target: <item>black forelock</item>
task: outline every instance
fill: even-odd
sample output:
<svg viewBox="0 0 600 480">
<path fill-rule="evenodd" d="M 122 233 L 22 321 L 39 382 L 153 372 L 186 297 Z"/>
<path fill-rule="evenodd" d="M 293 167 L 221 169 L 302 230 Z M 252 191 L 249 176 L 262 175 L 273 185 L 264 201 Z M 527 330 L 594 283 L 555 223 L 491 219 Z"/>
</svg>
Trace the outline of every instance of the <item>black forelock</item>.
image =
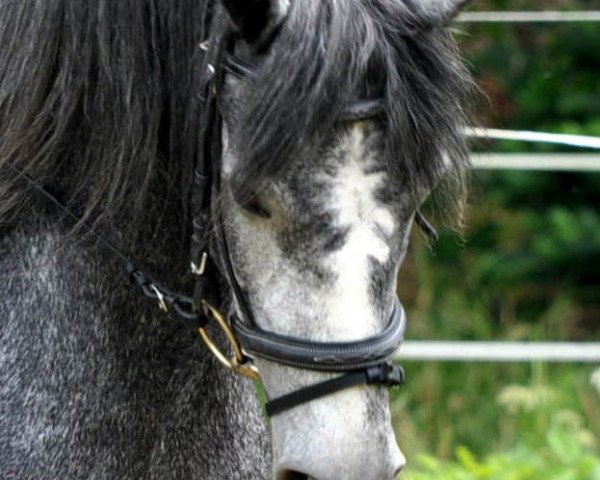
<svg viewBox="0 0 600 480">
<path fill-rule="evenodd" d="M 378 83 L 376 90 L 382 92 L 385 100 L 386 154 L 409 188 L 434 186 L 449 169 L 455 186 L 462 187 L 467 158 L 462 132 L 465 122 L 465 104 L 470 92 L 470 79 L 460 61 L 453 39 L 445 26 L 424 29 L 407 4 L 397 0 L 334 0 L 336 1 L 293 2 L 289 13 L 263 62 L 258 68 L 247 97 L 239 107 L 237 129 L 229 135 L 241 159 L 232 181 L 236 197 L 244 198 L 280 172 L 304 149 L 320 145 L 330 134 L 342 109 L 358 96 L 366 79 Z M 462 196 L 448 197 L 454 203 Z"/>
</svg>

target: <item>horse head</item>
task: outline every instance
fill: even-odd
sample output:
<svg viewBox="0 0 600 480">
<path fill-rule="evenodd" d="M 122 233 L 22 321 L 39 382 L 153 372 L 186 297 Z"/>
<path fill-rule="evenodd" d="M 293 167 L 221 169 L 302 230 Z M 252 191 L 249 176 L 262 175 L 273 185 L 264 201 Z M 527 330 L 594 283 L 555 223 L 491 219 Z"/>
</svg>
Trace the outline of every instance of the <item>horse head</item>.
<svg viewBox="0 0 600 480">
<path fill-rule="evenodd" d="M 430 0 L 425 2 L 341 0 L 304 2 L 288 0 L 225 0 L 213 17 L 206 57 L 214 74 L 211 87 L 220 119 L 217 135 L 220 145 L 219 192 L 213 206 L 220 265 L 233 289 L 231 309 L 242 331 L 250 320 L 256 331 L 275 335 L 275 341 L 301 339 L 309 345 L 343 345 L 375 338 L 403 313 L 396 299 L 396 276 L 405 255 L 416 209 L 439 182 L 447 178 L 460 185 L 467 161 L 461 131 L 469 82 L 446 26 L 464 1 Z M 277 479 L 392 479 L 406 464 L 392 430 L 387 389 L 375 382 L 296 402 L 272 418 L 274 470 Z M 339 373 L 262 354 L 259 347 L 254 360 L 259 369 L 269 398 L 277 398 L 339 377 Z"/>
</svg>

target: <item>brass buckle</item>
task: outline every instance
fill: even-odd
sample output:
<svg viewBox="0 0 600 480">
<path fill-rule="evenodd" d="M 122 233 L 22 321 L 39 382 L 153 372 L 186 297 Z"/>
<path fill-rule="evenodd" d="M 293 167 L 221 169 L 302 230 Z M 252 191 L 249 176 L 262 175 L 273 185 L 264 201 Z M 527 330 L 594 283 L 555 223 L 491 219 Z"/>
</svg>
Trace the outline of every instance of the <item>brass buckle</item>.
<svg viewBox="0 0 600 480">
<path fill-rule="evenodd" d="M 236 373 L 254 380 L 260 379 L 259 371 L 256 367 L 248 362 L 248 358 L 243 352 L 240 344 L 231 328 L 220 311 L 206 302 L 202 301 L 204 307 L 217 322 L 225 334 L 234 352 L 234 356 L 229 358 L 218 348 L 205 328 L 199 328 L 198 330 L 205 344 L 221 364 Z"/>
</svg>

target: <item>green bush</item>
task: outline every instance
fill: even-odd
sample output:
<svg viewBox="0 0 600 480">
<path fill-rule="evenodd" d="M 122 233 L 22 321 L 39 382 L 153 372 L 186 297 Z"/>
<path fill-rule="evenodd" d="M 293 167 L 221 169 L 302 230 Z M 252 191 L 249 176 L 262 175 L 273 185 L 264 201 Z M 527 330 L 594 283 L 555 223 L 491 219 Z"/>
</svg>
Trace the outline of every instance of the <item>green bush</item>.
<svg viewBox="0 0 600 480">
<path fill-rule="evenodd" d="M 407 480 L 600 480 L 600 458 L 598 454 L 598 445 L 600 437 L 587 427 L 588 422 L 577 409 L 565 408 L 565 392 L 560 385 L 553 387 L 541 384 L 532 386 L 512 385 L 503 388 L 496 399 L 496 403 L 504 415 L 503 421 L 512 429 L 511 445 L 501 453 L 488 453 L 480 457 L 466 446 L 457 447 L 451 460 L 443 460 L 431 454 L 418 454 L 403 478 Z M 590 387 L 598 391 L 589 393 L 597 396 L 600 392 L 600 368 L 590 376 Z M 494 443 L 488 426 L 481 425 L 483 442 Z"/>
<path fill-rule="evenodd" d="M 590 432 L 582 428 L 579 417 L 573 411 L 563 411 L 551 421 L 548 429 L 543 436 L 544 445 L 524 443 L 519 444 L 504 452 L 491 454 L 480 460 L 467 447 L 457 447 L 454 461 L 442 461 L 431 455 L 419 455 L 415 466 L 409 469 L 404 478 L 408 480 L 600 480 L 600 459 L 593 449 L 595 441 Z"/>
<path fill-rule="evenodd" d="M 456 453 L 457 460 L 453 462 L 443 462 L 431 456 L 423 455 L 418 458 L 418 467 L 413 471 L 409 470 L 404 478 L 408 480 L 600 480 L 600 461 L 598 457 L 577 443 L 577 438 L 566 432 L 552 432 L 552 442 L 546 450 L 536 450 L 525 446 L 516 448 L 504 453 L 493 454 L 480 461 L 465 447 L 458 447 Z"/>
</svg>

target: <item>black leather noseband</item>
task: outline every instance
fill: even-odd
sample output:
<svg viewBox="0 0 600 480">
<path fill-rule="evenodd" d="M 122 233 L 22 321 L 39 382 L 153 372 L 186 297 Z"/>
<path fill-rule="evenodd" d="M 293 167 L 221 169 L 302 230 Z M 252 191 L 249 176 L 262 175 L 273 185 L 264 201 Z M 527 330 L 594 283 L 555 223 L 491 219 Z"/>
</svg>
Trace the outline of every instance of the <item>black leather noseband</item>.
<svg viewBox="0 0 600 480">
<path fill-rule="evenodd" d="M 278 334 L 232 319 L 232 325 L 245 350 L 252 356 L 266 359 L 281 364 L 303 369 L 327 372 L 346 372 L 343 376 L 309 386 L 269 401 L 265 405 L 265 411 L 270 417 L 297 406 L 344 389 L 365 384 L 377 384 L 389 387 L 404 384 L 404 372 L 402 368 L 391 363 L 390 359 L 403 340 L 406 326 L 406 317 L 402 305 L 396 300 L 390 322 L 382 332 L 364 340 L 352 342 L 316 342 Z"/>
<path fill-rule="evenodd" d="M 250 326 L 246 323 L 233 318 L 232 325 L 244 348 L 250 354 L 279 363 L 298 368 L 331 372 L 361 369 L 375 365 L 388 360 L 395 352 L 403 339 L 406 326 L 406 318 L 404 310 L 400 302 L 396 300 L 389 323 L 382 332 L 365 340 L 350 342 L 315 342 L 278 334 L 264 330 L 256 326 Z"/>
</svg>

